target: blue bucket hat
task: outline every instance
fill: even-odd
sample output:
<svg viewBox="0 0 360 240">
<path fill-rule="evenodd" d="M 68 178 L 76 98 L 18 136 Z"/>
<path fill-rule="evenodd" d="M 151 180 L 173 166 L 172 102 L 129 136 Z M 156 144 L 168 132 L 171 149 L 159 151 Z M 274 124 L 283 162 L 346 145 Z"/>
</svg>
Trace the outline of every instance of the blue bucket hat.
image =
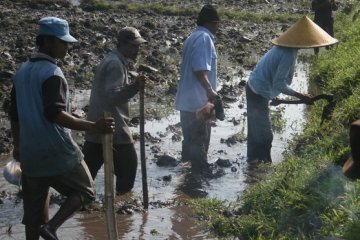
<svg viewBox="0 0 360 240">
<path fill-rule="evenodd" d="M 38 36 L 54 36 L 66 42 L 72 43 L 77 41 L 74 37 L 70 35 L 69 30 L 69 25 L 67 21 L 66 20 L 55 17 L 45 17 L 41 19 L 40 19 L 39 23 Z"/>
</svg>

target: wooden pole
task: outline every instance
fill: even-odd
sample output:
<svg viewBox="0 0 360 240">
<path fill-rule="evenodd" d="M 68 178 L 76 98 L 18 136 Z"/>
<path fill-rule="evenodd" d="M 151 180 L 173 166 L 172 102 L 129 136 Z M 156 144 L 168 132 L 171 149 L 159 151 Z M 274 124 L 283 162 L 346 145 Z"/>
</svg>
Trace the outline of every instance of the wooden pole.
<svg viewBox="0 0 360 240">
<path fill-rule="evenodd" d="M 103 154 L 104 161 L 105 195 L 105 211 L 107 227 L 108 237 L 109 240 L 117 240 L 118 233 L 117 228 L 115 213 L 114 204 L 114 176 L 113 153 L 113 133 L 103 134 L 102 138 Z M 111 113 L 107 112 L 104 112 L 104 117 L 111 117 Z"/>
<path fill-rule="evenodd" d="M 143 198 L 143 204 L 145 209 L 148 209 L 149 199 L 148 201 L 148 196 L 147 175 L 146 169 L 145 152 L 145 144 L 144 127 L 145 123 L 144 102 L 144 85 L 141 85 L 140 90 L 140 152 L 141 164 L 142 178 Z"/>
</svg>

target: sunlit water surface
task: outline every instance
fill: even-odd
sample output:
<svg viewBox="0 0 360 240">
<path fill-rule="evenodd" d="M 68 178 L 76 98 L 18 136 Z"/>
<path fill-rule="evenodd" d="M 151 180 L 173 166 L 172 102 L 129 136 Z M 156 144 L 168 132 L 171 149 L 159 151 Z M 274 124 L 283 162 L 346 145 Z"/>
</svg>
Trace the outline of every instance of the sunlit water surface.
<svg viewBox="0 0 360 240">
<path fill-rule="evenodd" d="M 164 202 L 176 200 L 190 199 L 192 196 L 191 191 L 187 192 L 184 182 L 185 173 L 188 167 L 182 163 L 175 167 L 160 167 L 156 165 L 154 155 L 150 149 L 153 144 L 147 144 L 146 149 L 148 183 L 150 207 L 147 213 L 136 213 L 125 215 L 117 214 L 117 223 L 119 235 L 119 239 L 214 239 L 197 224 L 198 222 L 188 208 L 184 206 L 177 206 L 157 208 L 152 206 L 151 202 L 159 201 Z M 235 168 L 224 168 L 226 174 L 219 178 L 209 180 L 198 187 L 201 193 L 207 193 L 207 197 L 216 198 L 223 200 L 234 201 L 240 196 L 245 187 L 249 175 L 247 170 L 246 155 L 246 142 L 229 146 L 219 142 L 221 138 L 225 139 L 241 131 L 246 132 L 246 119 L 243 115 L 246 111 L 245 94 L 244 92 L 237 102 L 229 104 L 230 108 L 226 109 L 226 121 L 216 121 L 217 126 L 213 127 L 209 152 L 209 162 L 214 163 L 218 158 L 229 159 Z M 104 213 L 87 213 L 79 212 L 65 223 L 58 231 L 59 238 L 68 240 L 75 239 L 107 239 Z M 281 105 L 284 109 L 283 118 L 287 120 L 284 132 L 275 134 L 272 151 L 272 158 L 275 165 L 282 160 L 282 153 L 286 148 L 288 142 L 294 134 L 301 133 L 304 120 L 305 105 Z M 5 199 L 0 206 L 0 240 L 11 239 L 24 239 L 24 227 L 21 223 L 22 213 L 22 200 L 16 202 Z M 179 159 L 181 147 L 181 142 L 171 141 L 172 133 L 167 132 L 166 128 L 179 122 L 179 112 L 174 113 L 160 121 L 146 121 L 145 132 L 149 132 L 152 136 L 159 137 L 159 133 L 167 134 L 158 145 L 161 149 L 161 154 L 165 153 Z M 292 87 L 296 90 L 303 92 L 308 92 L 307 77 L 307 66 L 298 63 Z M 136 198 L 142 198 L 142 184 L 141 171 L 139 162 L 136 182 L 132 195 Z M 87 104 L 90 91 L 82 91 L 74 96 L 74 104 L 81 107 Z M 102 168 L 95 181 L 97 195 L 103 194 L 104 188 L 104 174 Z M 9 184 L 0 176 L 0 191 L 17 192 L 17 187 Z M 10 156 L 3 156 L 0 162 L 3 165 L 10 160 Z M 240 120 L 240 124 L 235 126 L 231 120 L 233 118 Z M 162 178 L 171 174 L 171 181 L 165 182 Z M 50 207 L 52 214 L 57 210 L 58 206 L 54 205 Z M 139 128 L 132 128 L 132 132 L 138 132 Z M 245 106 L 242 110 L 238 107 L 240 103 Z M 136 143 L 137 150 L 139 153 L 139 143 Z M 245 81 L 248 76 L 244 76 Z"/>
</svg>

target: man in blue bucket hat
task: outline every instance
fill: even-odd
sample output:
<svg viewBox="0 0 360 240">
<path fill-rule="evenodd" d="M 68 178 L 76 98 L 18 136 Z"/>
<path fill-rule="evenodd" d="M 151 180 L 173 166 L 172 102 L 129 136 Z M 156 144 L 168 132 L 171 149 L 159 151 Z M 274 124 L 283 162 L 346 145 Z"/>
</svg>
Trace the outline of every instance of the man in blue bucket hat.
<svg viewBox="0 0 360 240">
<path fill-rule="evenodd" d="M 21 65 L 13 79 L 13 86 L 11 97 L 10 117 L 14 142 L 14 158 L 20 161 L 22 172 L 23 204 L 24 210 L 23 223 L 25 227 L 26 240 L 33 240 L 41 238 L 52 240 L 57 239 L 56 230 L 75 212 L 94 199 L 93 181 L 89 171 L 83 159 L 83 155 L 78 146 L 71 137 L 70 129 L 105 133 L 113 132 L 114 122 L 112 118 L 100 119 L 95 122 L 77 118 L 68 113 L 69 109 L 69 92 L 67 82 L 62 71 L 57 65 L 55 59 L 64 59 L 70 43 L 78 42 L 69 32 L 69 26 L 66 20 L 54 17 L 45 17 L 40 20 L 36 43 L 38 47 L 38 51 L 32 54 L 30 59 Z M 60 208 L 52 218 L 48 221 L 49 188 L 51 187 L 66 197 Z"/>
</svg>

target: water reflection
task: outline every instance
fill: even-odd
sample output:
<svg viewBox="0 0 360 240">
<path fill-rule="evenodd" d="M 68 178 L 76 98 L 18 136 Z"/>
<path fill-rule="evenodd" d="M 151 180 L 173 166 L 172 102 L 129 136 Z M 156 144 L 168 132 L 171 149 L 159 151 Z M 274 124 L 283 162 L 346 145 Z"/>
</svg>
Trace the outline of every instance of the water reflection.
<svg viewBox="0 0 360 240">
<path fill-rule="evenodd" d="M 207 196 L 208 194 L 204 189 L 204 184 L 207 183 L 207 182 L 196 174 L 190 172 L 185 174 L 182 180 L 177 188 L 177 190 L 191 198 L 203 198 Z"/>
<path fill-rule="evenodd" d="M 164 203 L 170 201 L 179 202 L 185 199 L 207 197 L 233 201 L 239 197 L 245 188 L 247 183 L 255 182 L 266 174 L 249 165 L 246 161 L 246 142 L 238 142 L 231 146 L 221 143 L 221 139 L 231 136 L 241 131 L 246 132 L 246 122 L 242 121 L 246 112 L 246 108 L 238 108 L 240 104 L 245 105 L 243 96 L 240 96 L 237 102 L 229 103 L 229 108 L 225 109 L 228 121 L 217 122 L 213 129 L 209 152 L 209 162 L 215 165 L 216 159 L 228 159 L 233 166 L 229 168 L 223 168 L 226 174 L 222 177 L 205 181 L 192 176 L 187 165 L 183 162 L 174 167 L 160 167 L 156 165 L 154 155 L 160 153 L 154 153 L 150 147 L 157 144 L 162 154 L 169 154 L 175 158 L 180 160 L 181 142 L 172 140 L 172 132 L 166 129 L 170 125 L 176 125 L 180 120 L 177 112 L 161 120 L 146 121 L 145 131 L 161 139 L 160 143 L 153 144 L 147 143 L 146 148 L 146 154 L 150 207 L 147 213 L 137 212 L 130 214 L 116 214 L 119 234 L 119 239 L 209 239 L 209 233 L 203 231 L 201 226 L 197 225 L 200 221 L 196 219 L 186 205 L 156 206 L 155 202 L 159 201 Z M 75 239 L 87 239 L 92 240 L 107 239 L 104 212 L 79 212 L 59 229 L 58 234 L 59 238 L 68 240 Z M 305 105 L 284 105 L 284 112 L 283 116 L 286 120 L 286 127 L 284 133 L 275 133 L 273 142 L 272 157 L 274 164 L 282 160 L 282 153 L 294 134 L 301 133 L 304 121 Z M 22 202 L 4 198 L 4 203 L 0 205 L 0 239 L 24 239 L 24 228 L 21 223 L 22 213 Z M 307 66 L 298 64 L 294 78 L 294 89 L 306 92 L 308 86 L 306 81 L 307 77 Z M 139 166 L 134 189 L 132 193 L 134 199 L 142 199 L 142 186 L 141 171 Z M 89 91 L 76 92 L 73 100 L 76 106 L 83 107 L 87 104 Z M 104 175 L 102 168 L 94 182 L 99 199 L 104 191 Z M 17 187 L 8 184 L 0 176 L 0 190 L 3 191 L 16 193 Z M 5 163 L 10 160 L 10 156 L 5 156 L 0 163 L 0 172 Z M 164 181 L 162 177 L 171 175 L 171 181 Z M 239 120 L 240 124 L 235 125 L 231 119 Z M 138 127 L 130 128 L 135 133 L 139 131 Z M 11 234 L 6 233 L 11 225 Z M 58 206 L 52 206 L 54 212 Z M 137 152 L 139 152 L 137 143 Z"/>
</svg>

